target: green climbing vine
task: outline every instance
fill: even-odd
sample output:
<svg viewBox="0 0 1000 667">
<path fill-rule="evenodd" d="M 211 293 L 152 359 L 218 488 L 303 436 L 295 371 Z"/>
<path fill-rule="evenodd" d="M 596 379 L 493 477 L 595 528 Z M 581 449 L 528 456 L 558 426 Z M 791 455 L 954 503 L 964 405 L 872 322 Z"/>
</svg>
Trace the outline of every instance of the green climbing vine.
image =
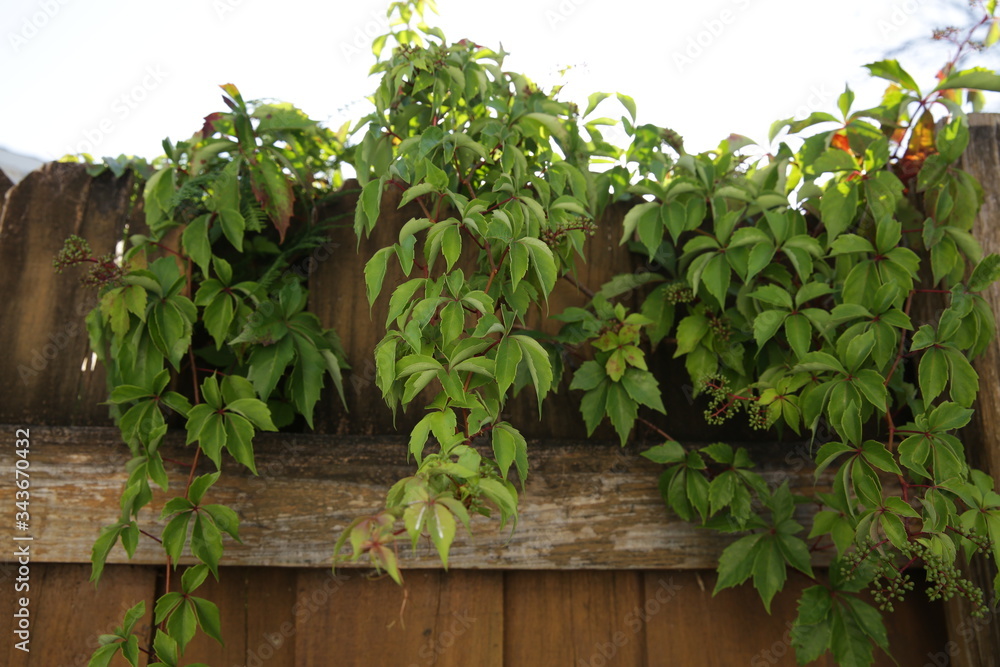
<svg viewBox="0 0 1000 667">
<path fill-rule="evenodd" d="M 689 154 L 676 131 L 638 122 L 635 101 L 623 94 L 594 93 L 583 110 L 504 67 L 505 53 L 465 40 L 452 43 L 423 19 L 433 2 L 392 2 L 392 28 L 372 45 L 381 81 L 354 133 L 326 130 L 289 105 L 245 103 L 234 85 L 223 86 L 228 112 L 211 114 L 190 141 L 164 145 L 166 155 L 144 174 L 145 230 L 135 232 L 123 256 L 94 257 L 83 239 L 71 238 L 56 265 L 94 264 L 87 280 L 101 290 L 101 305 L 86 318 L 93 347 L 108 370 L 112 410 L 132 455 L 119 520 L 105 529 L 94 546 L 94 580 L 117 542 L 132 555 L 142 534 L 162 545 L 169 575 L 188 551 L 196 562 L 154 605 L 155 638 L 142 647 L 133 630 L 145 603 L 133 607 L 115 635 L 105 635 L 91 665 L 106 665 L 118 651 L 134 666 L 144 651 L 159 665 L 176 665 L 197 628 L 222 641 L 218 609 L 194 593 L 210 573 L 217 577 L 224 535 L 240 539 L 234 510 L 208 501 L 220 473 L 194 476 L 202 453 L 218 468 L 224 452 L 254 473 L 253 436 L 300 420 L 309 426 L 326 380 L 341 393 L 345 361 L 336 335 L 306 309 L 306 279 L 289 267 L 327 239 L 321 203 L 337 193 L 348 163 L 361 186 L 353 224 L 359 239 L 374 230 L 387 191 L 418 212 L 365 265 L 368 302 L 389 293 L 385 335 L 374 351 L 376 384 L 393 411 L 415 405 L 425 410 L 407 437 L 415 470 L 388 490 L 384 507 L 347 525 L 333 548 L 337 564 L 362 559 L 402 583 L 399 544 L 429 539 L 446 567 L 459 525 L 470 531 L 470 516 L 499 514 L 501 526 L 517 524 L 519 491 L 529 480 L 527 441 L 503 413 L 508 399 L 530 386 L 538 405 L 567 378 L 590 434 L 606 419 L 624 445 L 641 423 L 660 440 L 643 455 L 665 467 L 659 484 L 667 507 L 680 518 L 735 536 L 720 558 L 717 591 L 752 580 L 767 610 L 793 567 L 816 582 L 803 593 L 792 636 L 800 665 L 830 652 L 840 665 L 871 665 L 875 648 L 890 650 L 881 614 L 913 587 L 912 568 L 924 568 L 930 598 L 966 597 L 983 614 L 987 595 L 960 574 L 959 559 L 977 552 L 1000 558 L 1000 498 L 990 477 L 968 465 L 959 432 L 971 419 L 980 381 L 970 362 L 995 339 L 994 317 L 981 293 L 1000 277 L 1000 256 L 983 254 L 971 231 L 982 200 L 982 187 L 958 165 L 970 139 L 966 108 L 980 109 L 984 91 L 1000 91 L 1000 74 L 960 65 L 970 49 L 991 47 L 998 37 L 995 1 L 984 4 L 982 21 L 967 32 L 943 31 L 956 50 L 931 85 L 920 85 L 894 60 L 867 65 L 887 90 L 874 107 L 858 108 L 848 88 L 833 110 L 773 124 L 768 155 L 750 158 L 750 140 L 732 134 L 713 151 Z M 829 491 L 804 496 L 759 474 L 750 449 L 728 445 L 686 446 L 667 435 L 669 418 L 660 366 L 649 362 L 654 348 L 672 353 L 712 426 L 744 411 L 751 425 L 784 442 L 807 437 L 816 472 L 833 480 Z M 644 271 L 616 277 L 561 313 L 548 313 L 548 298 L 559 279 L 572 280 L 586 244 L 612 203 L 628 203 L 620 241 L 647 261 Z M 184 430 L 191 449 L 178 494 L 164 506 L 159 536 L 140 529 L 139 512 L 152 501 L 150 481 L 166 491 L 172 486 L 158 447 L 171 426 Z M 563 323 L 558 335 L 530 328 L 539 314 Z M 619 127 L 632 141 L 617 147 L 603 137 Z M 832 553 L 829 570 L 813 569 L 813 554 Z M 595 115 L 612 103 L 625 111 L 618 119 Z M 398 263 L 405 280 L 387 285 L 390 265 Z M 801 504 L 815 506 L 810 525 L 802 524 Z"/>
</svg>

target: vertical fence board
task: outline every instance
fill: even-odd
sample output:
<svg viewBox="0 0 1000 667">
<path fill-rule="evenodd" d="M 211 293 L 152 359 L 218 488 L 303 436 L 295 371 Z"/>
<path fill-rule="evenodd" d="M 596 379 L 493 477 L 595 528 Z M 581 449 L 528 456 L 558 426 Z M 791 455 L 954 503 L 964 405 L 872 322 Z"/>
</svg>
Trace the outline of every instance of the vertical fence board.
<svg viewBox="0 0 1000 667">
<path fill-rule="evenodd" d="M 511 667 L 523 665 L 564 665 L 576 667 L 604 664 L 643 666 L 647 663 L 645 629 L 642 625 L 633 631 L 633 618 L 644 603 L 642 572 L 610 571 L 539 572 L 516 571 L 505 574 L 504 599 L 505 632 L 504 637 L 504 665 Z"/>
<path fill-rule="evenodd" d="M 410 666 L 428 665 L 500 667 L 501 634 L 504 628 L 502 574 L 488 572 L 406 571 L 406 587 L 400 587 L 387 577 L 373 582 L 356 572 L 331 576 L 329 571 L 303 571 L 299 573 L 295 639 L 297 665 L 364 664 Z"/>
<path fill-rule="evenodd" d="M 29 579 L 30 591 L 15 593 L 13 576 L 0 582 L 0 632 L 5 640 L 0 650 L 0 663 L 9 667 L 86 667 L 91 654 L 98 646 L 98 635 L 112 632 L 121 622 L 127 609 L 142 600 L 147 600 L 146 615 L 135 627 L 141 636 L 147 636 L 152 620 L 152 611 L 149 601 L 154 596 L 156 574 L 153 568 L 121 565 L 109 566 L 104 572 L 98 589 L 89 583 L 90 566 L 79 564 L 32 564 Z M 28 597 L 31 628 L 30 653 L 25 653 L 15 648 L 14 614 L 17 597 Z M 117 667 L 128 663 L 117 659 L 113 664 Z M 140 640 L 140 645 L 145 645 L 147 640 Z"/>
<path fill-rule="evenodd" d="M 0 349 L 4 350 L 2 369 L 12 391 L 8 391 L 0 405 L 0 423 L 63 424 L 107 424 L 107 407 L 100 404 L 107 396 L 103 369 L 81 373 L 81 365 L 91 357 L 83 316 L 96 304 L 96 289 L 81 286 L 79 279 L 86 267 L 76 267 L 57 275 L 51 263 L 68 236 L 74 233 L 88 240 L 97 256 L 113 252 L 129 213 L 130 178 L 114 179 L 110 172 L 92 179 L 81 164 L 51 163 L 27 176 L 9 192 L 0 221 L 0 283 L 3 289 L 2 326 L 0 330 Z"/>
<path fill-rule="evenodd" d="M 270 667 L 296 667 L 295 644 L 294 634 L 298 631 L 295 622 L 298 570 L 258 567 L 245 569 L 247 575 L 245 580 L 247 601 L 246 642 L 246 657 L 237 664 L 253 667 L 258 664 Z"/>
<path fill-rule="evenodd" d="M 1000 253 L 1000 190 L 997 186 L 997 175 L 1000 171 L 1000 114 L 971 114 L 970 119 L 970 142 L 961 165 L 984 186 L 984 203 L 972 232 L 983 248 L 984 254 Z M 980 388 L 972 421 L 965 430 L 963 438 L 971 463 L 981 468 L 996 480 L 1000 480 L 1000 370 L 1000 341 L 994 339 L 983 356 L 973 363 L 980 378 Z M 945 605 L 950 638 L 956 645 L 952 663 L 958 667 L 997 667 L 1000 663 L 1000 624 L 996 619 L 996 608 L 985 620 L 971 617 L 972 607 L 963 599 L 954 599 Z M 976 557 L 966 568 L 967 575 L 987 593 L 986 598 L 990 600 L 993 579 L 997 571 L 995 563 Z M 982 294 L 996 314 L 1000 313 L 1000 286 L 995 284 Z"/>
<path fill-rule="evenodd" d="M 757 591 L 748 584 L 712 595 L 717 576 L 715 572 L 677 571 L 649 571 L 645 579 L 647 639 L 650 667 L 673 667 L 677 665 L 697 665 L 701 667 L 730 667 L 734 665 L 749 665 L 753 667 L 794 667 L 796 662 L 788 630 L 797 615 L 797 602 L 803 589 L 814 583 L 798 572 L 790 572 L 785 588 L 773 598 L 770 615 L 765 612 Z M 920 591 L 914 591 L 904 603 L 897 603 L 895 613 L 884 613 L 892 652 L 898 663 L 876 649 L 876 666 L 889 667 L 895 664 L 918 667 L 943 648 L 947 640 L 941 606 L 928 604 Z M 822 659 L 809 664 L 813 667 L 837 667 L 828 652 Z"/>
<path fill-rule="evenodd" d="M 6 174 L 0 171 L 0 218 L 2 218 L 2 212 L 5 196 L 8 190 L 13 187 L 14 184 Z M 2 231 L 1 227 L 0 231 Z"/>
<path fill-rule="evenodd" d="M 226 667 L 243 664 L 247 651 L 247 634 L 248 611 L 247 598 L 249 582 L 247 568 L 235 567 L 220 571 L 219 582 L 210 574 L 201 587 L 194 591 L 193 595 L 214 602 L 220 609 L 221 632 L 225 643 L 221 644 L 199 630 L 185 650 L 182 664 L 201 662 L 214 667 Z M 180 591 L 181 576 L 185 568 L 179 568 L 171 574 L 171 590 Z M 270 577 L 264 575 L 253 586 L 268 587 L 271 583 Z"/>
</svg>

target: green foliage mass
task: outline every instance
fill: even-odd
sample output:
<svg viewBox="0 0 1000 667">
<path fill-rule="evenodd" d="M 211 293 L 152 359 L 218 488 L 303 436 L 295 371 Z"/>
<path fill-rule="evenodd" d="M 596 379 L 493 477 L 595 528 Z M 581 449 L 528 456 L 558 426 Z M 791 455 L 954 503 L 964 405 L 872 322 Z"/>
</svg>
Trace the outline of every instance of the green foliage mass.
<svg viewBox="0 0 1000 667">
<path fill-rule="evenodd" d="M 501 525 L 517 523 L 518 489 L 528 478 L 527 445 L 517 426 L 502 418 L 507 399 L 530 386 L 540 407 L 567 374 L 590 434 L 606 419 L 624 444 L 641 421 L 662 438 L 643 455 L 666 467 L 659 482 L 666 505 L 681 518 L 735 536 L 720 558 L 717 591 L 752 580 L 767 610 L 793 568 L 816 580 L 803 594 L 792 636 L 800 665 L 831 651 L 839 665 L 870 665 L 876 648 L 890 650 L 880 611 L 863 600 L 867 591 L 884 611 L 912 587 L 910 568 L 924 566 L 931 598 L 964 595 L 983 613 L 985 597 L 955 567 L 974 552 L 1000 557 L 1000 498 L 990 477 L 968 465 L 959 432 L 971 420 L 980 380 L 970 362 L 995 339 L 994 317 L 981 293 L 1000 276 L 1000 257 L 985 257 L 971 232 L 984 193 L 959 163 L 970 139 L 965 107 L 982 105 L 982 91 L 1000 91 L 1000 75 L 983 69 L 958 69 L 968 37 L 933 85 L 922 89 L 895 60 L 867 66 L 888 88 L 878 105 L 859 109 L 849 88 L 838 99 L 837 110 L 774 123 L 768 155 L 752 158 L 751 141 L 732 134 L 713 151 L 690 155 L 672 129 L 636 124 L 636 104 L 626 95 L 592 94 L 583 110 L 504 67 L 505 54 L 466 40 L 452 43 L 422 20 L 430 2 L 393 2 L 390 33 L 375 39 L 373 111 L 353 128 L 331 132 L 289 105 L 245 103 L 234 85 L 223 85 L 228 111 L 211 114 L 190 141 L 170 144 L 152 172 L 143 165 L 145 225 L 122 257 L 91 258 L 85 241 L 71 238 L 56 264 L 94 263 L 88 281 L 101 287 L 101 304 L 86 318 L 93 348 L 108 369 L 112 410 L 132 455 L 119 520 L 102 531 L 93 551 L 95 581 L 118 541 L 131 557 L 139 540 L 138 514 L 152 499 L 150 483 L 169 489 L 159 447 L 170 426 L 183 427 L 194 458 L 184 493 L 166 503 L 160 540 L 170 569 L 188 553 L 198 564 L 183 571 L 180 592 L 165 593 L 154 605 L 156 665 L 175 665 L 198 628 L 221 641 L 216 605 L 192 594 L 221 561 L 224 534 L 238 541 L 238 519 L 230 507 L 204 502 L 220 474 L 192 475 L 201 453 L 219 469 L 224 453 L 254 473 L 253 437 L 300 419 L 309 426 L 327 380 L 342 395 L 344 360 L 337 336 L 307 310 L 307 284 L 295 263 L 324 247 L 329 224 L 319 213 L 342 184 L 341 165 L 352 165 L 361 188 L 353 224 L 359 239 L 376 228 L 385 192 L 396 189 L 415 211 L 394 242 L 369 258 L 363 274 L 369 302 L 389 293 L 385 336 L 374 350 L 377 386 L 393 410 L 419 404 L 427 410 L 408 435 L 415 471 L 388 490 L 385 508 L 351 522 L 333 548 L 338 563 L 363 559 L 402 583 L 398 543 L 430 539 L 445 566 L 460 523 L 469 532 L 471 515 L 499 512 Z M 753 428 L 812 438 L 816 475 L 831 479 L 830 490 L 806 497 L 759 474 L 747 449 L 723 443 L 686 448 L 641 414 L 668 412 L 646 355 L 657 345 L 671 348 L 713 425 L 744 411 Z M 578 306 L 548 314 L 548 295 L 576 266 L 606 207 L 628 202 L 620 241 L 649 262 L 643 271 L 613 278 Z M 139 603 L 94 654 L 91 665 L 106 665 L 117 652 L 137 665 Z M 557 335 L 527 326 L 535 311 L 562 323 Z M 812 555 L 822 549 L 837 554 L 828 572 L 813 571 Z M 941 304 L 930 320 L 913 321 L 920 301 Z M 981 25 L 992 26 L 982 46 L 997 40 L 991 2 Z M 632 139 L 622 148 L 603 139 L 611 127 Z M 595 115 L 616 102 L 626 112 L 617 119 Z M 405 276 L 400 284 L 385 284 L 394 261 Z M 808 502 L 819 508 L 807 525 L 797 507 Z"/>
</svg>

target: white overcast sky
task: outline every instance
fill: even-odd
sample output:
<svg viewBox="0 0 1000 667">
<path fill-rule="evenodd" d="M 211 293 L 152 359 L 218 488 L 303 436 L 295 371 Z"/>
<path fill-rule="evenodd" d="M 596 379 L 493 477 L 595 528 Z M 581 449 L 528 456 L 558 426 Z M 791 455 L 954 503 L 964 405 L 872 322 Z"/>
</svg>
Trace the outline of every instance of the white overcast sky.
<svg viewBox="0 0 1000 667">
<path fill-rule="evenodd" d="M 337 126 L 368 111 L 364 99 L 377 84 L 366 75 L 373 61 L 369 45 L 373 36 L 385 32 L 385 0 L 171 0 L 4 0 L 0 15 L 0 68 L 5 84 L 0 95 L 0 147 L 45 159 L 85 150 L 98 156 L 124 153 L 152 157 L 161 153 L 161 138 L 185 139 L 199 128 L 204 115 L 223 108 L 218 84 L 234 82 L 247 99 L 268 98 L 292 102 L 313 117 Z M 820 109 L 832 111 L 845 82 L 858 90 L 858 105 L 875 105 L 883 84 L 870 82 L 862 67 L 935 27 L 959 20 L 955 1 L 941 0 L 710 0 L 674 2 L 667 0 L 439 0 L 440 16 L 429 17 L 453 41 L 466 37 L 486 46 L 502 45 L 511 54 L 504 68 L 522 72 L 543 85 L 560 81 L 558 70 L 570 65 L 563 96 L 580 101 L 593 91 L 623 92 L 636 98 L 640 120 L 670 127 L 684 135 L 689 152 L 709 149 L 732 131 L 765 142 L 771 121 Z M 926 43 L 900 55 L 919 81 L 928 81 L 947 53 Z M 997 67 L 996 57 L 979 63 Z M 994 96 L 990 97 L 991 110 L 1000 109 Z M 622 113 L 608 102 L 607 113 Z"/>
</svg>

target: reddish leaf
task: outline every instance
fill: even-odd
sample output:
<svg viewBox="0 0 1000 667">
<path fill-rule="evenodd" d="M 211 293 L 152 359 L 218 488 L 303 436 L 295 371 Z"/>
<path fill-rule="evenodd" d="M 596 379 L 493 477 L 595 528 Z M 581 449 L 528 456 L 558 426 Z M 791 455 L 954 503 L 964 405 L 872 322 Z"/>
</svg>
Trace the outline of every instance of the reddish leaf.
<svg viewBox="0 0 1000 667">
<path fill-rule="evenodd" d="M 934 129 L 934 121 L 931 115 L 925 112 L 921 116 L 918 122 L 912 125 L 910 137 L 906 152 L 897 166 L 897 174 L 904 183 L 908 183 L 917 176 L 927 157 L 935 152 Z"/>
<path fill-rule="evenodd" d="M 210 136 L 216 132 L 215 123 L 224 117 L 224 114 L 220 112 L 213 112 L 204 118 L 204 124 L 201 131 L 202 137 L 205 138 Z"/>
<path fill-rule="evenodd" d="M 839 149 L 853 155 L 853 153 L 850 148 L 848 139 L 845 133 L 839 132 L 834 134 L 831 141 L 831 147 Z"/>
<path fill-rule="evenodd" d="M 293 210 L 294 196 L 291 184 L 276 162 L 263 152 L 251 157 L 250 164 L 250 171 L 252 188 L 256 198 L 279 232 L 280 242 L 283 242 L 288 228 Z"/>
</svg>

